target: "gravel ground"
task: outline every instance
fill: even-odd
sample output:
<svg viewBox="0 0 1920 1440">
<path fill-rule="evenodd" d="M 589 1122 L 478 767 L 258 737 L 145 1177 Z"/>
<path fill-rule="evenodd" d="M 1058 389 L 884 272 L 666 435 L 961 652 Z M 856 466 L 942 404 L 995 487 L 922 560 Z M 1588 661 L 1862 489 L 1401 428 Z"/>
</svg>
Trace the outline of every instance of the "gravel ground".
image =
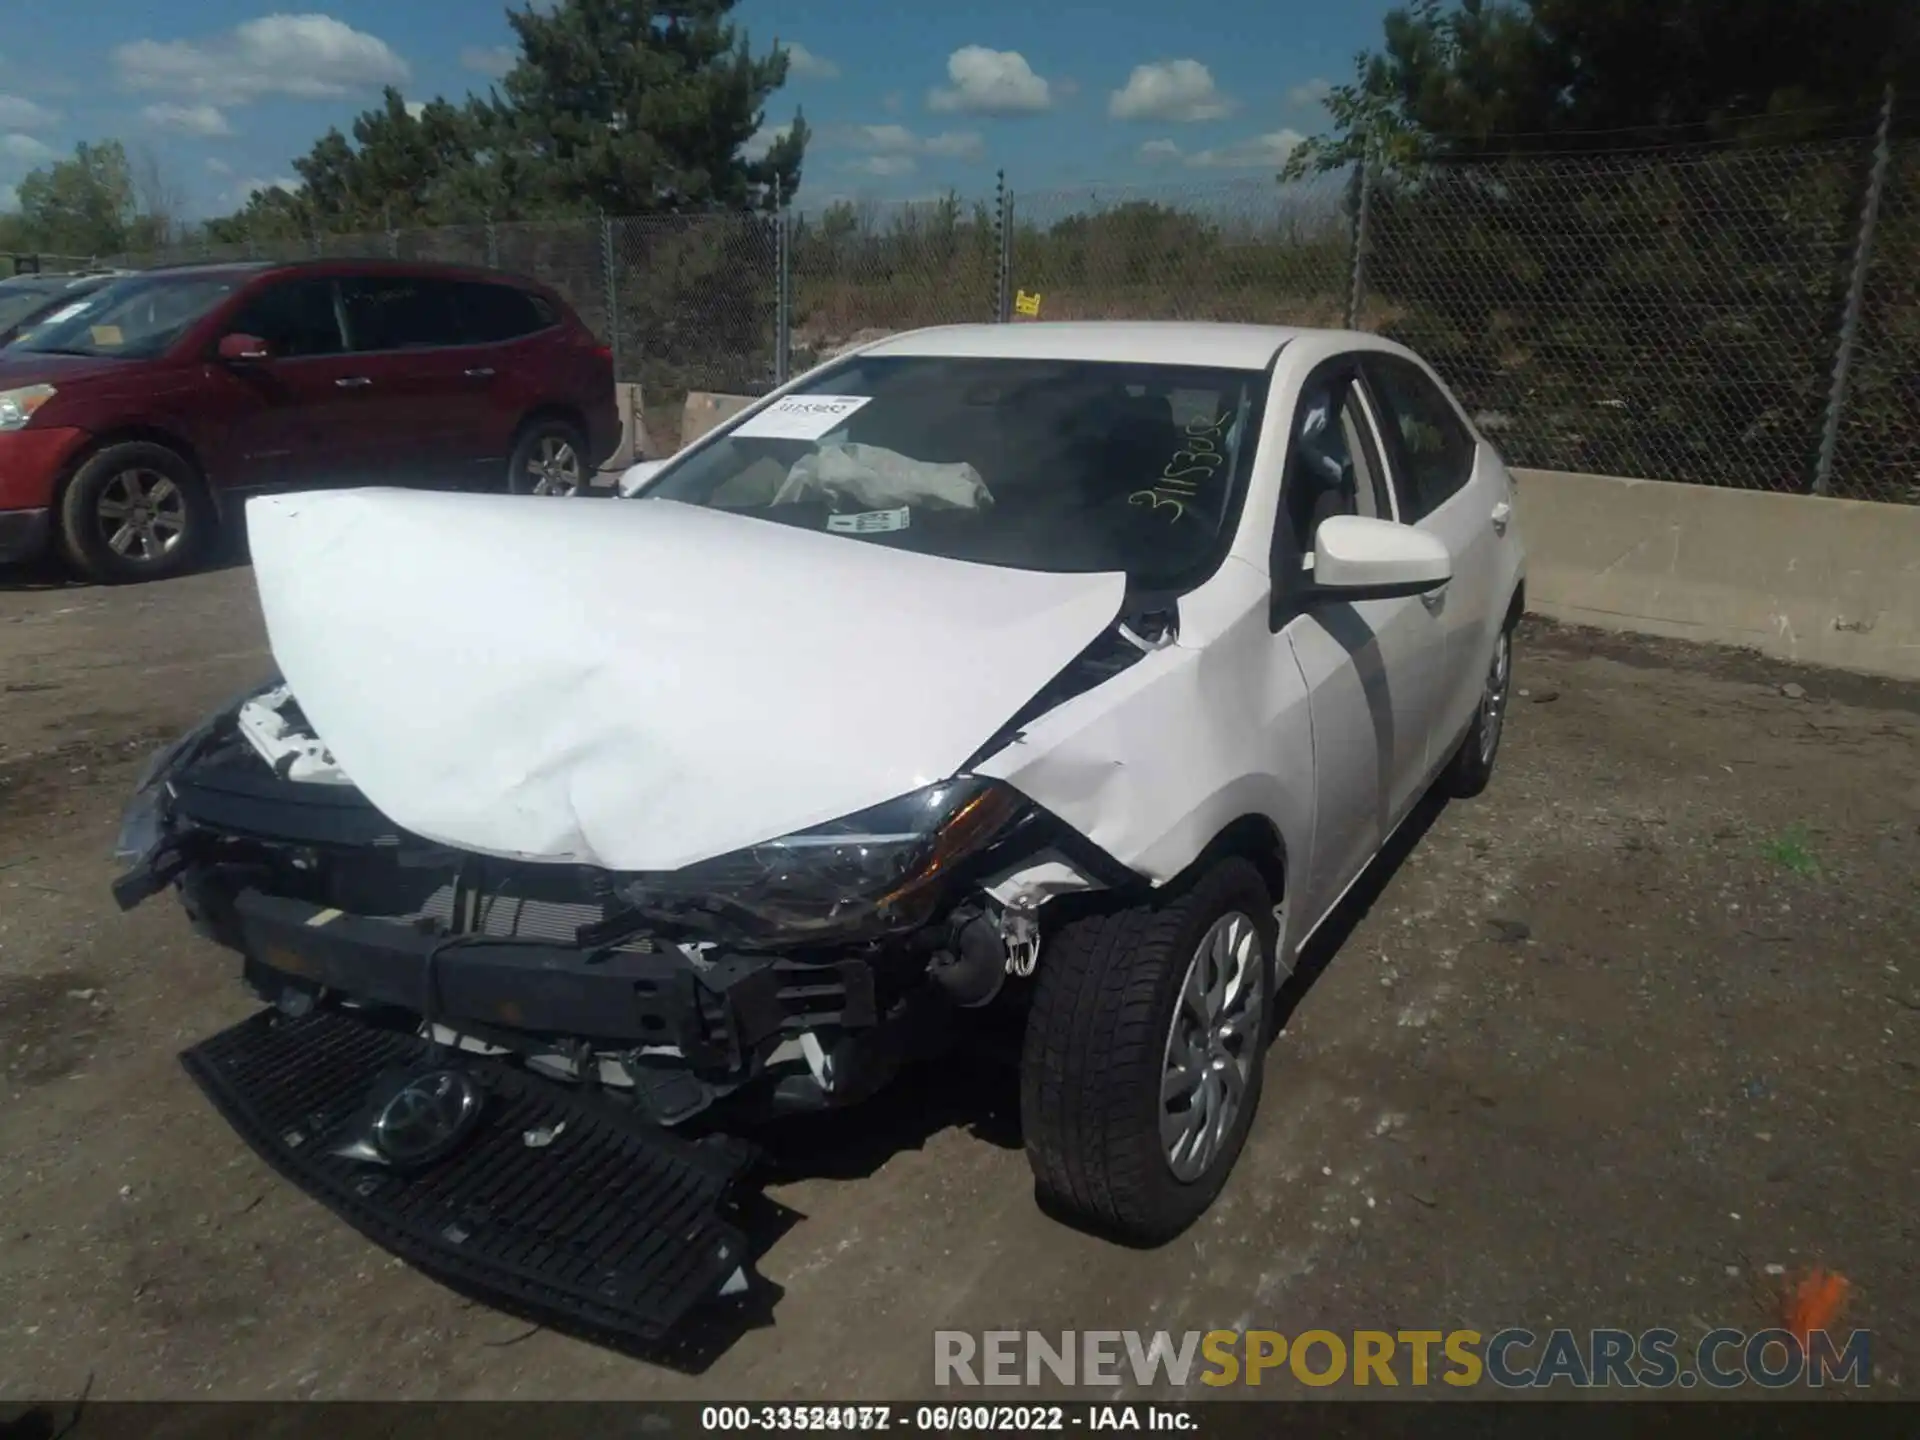
<svg viewBox="0 0 1920 1440">
<path fill-rule="evenodd" d="M 174 1058 L 181 1047 L 249 1013 L 232 958 L 195 938 L 170 900 L 120 916 L 105 893 L 118 806 L 147 750 L 256 677 L 266 657 L 248 571 L 237 567 L 161 585 L 101 591 L 13 576 L 0 581 L 0 1288 L 0 1397 L 182 1397 L 916 1397 L 930 1389 L 934 1329 L 1062 1329 L 1647 1327 L 1762 1329 L 1795 1271 L 1821 1263 L 1851 1280 L 1847 1323 L 1872 1328 L 1875 1393 L 1913 1386 L 1920 1317 L 1916 1207 L 1916 859 L 1920 859 L 1920 691 L 1737 655 L 1526 626 L 1502 766 L 1486 797 L 1420 812 L 1317 944 L 1272 1057 L 1256 1130 L 1222 1202 L 1185 1237 L 1154 1252 L 1119 1249 L 1053 1223 L 1035 1210 L 1009 1085 L 984 1065 L 919 1075 L 871 1105 L 787 1135 L 761 1269 L 782 1291 L 769 1316 L 688 1374 L 591 1346 L 461 1299 L 382 1254 L 272 1175 L 206 1107 Z"/>
</svg>

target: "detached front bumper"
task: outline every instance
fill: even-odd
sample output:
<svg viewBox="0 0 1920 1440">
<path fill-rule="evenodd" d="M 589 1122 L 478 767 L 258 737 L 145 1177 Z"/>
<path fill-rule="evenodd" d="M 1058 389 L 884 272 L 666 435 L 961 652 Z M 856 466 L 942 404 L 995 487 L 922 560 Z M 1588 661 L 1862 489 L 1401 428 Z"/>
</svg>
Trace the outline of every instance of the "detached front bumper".
<svg viewBox="0 0 1920 1440">
<path fill-rule="evenodd" d="M 753 1151 L 733 1141 L 683 1139 L 599 1098 L 540 1080 L 511 1066 L 445 1049 L 334 1008 L 294 1018 L 269 1010 L 186 1051 L 182 1062 L 216 1107 L 263 1159 L 366 1236 L 442 1281 L 594 1336 L 658 1347 L 708 1301 L 750 1287 L 751 1250 L 737 1210 Z M 430 1158 L 408 1161 L 381 1155 L 380 1139 L 403 1121 L 417 1131 L 447 1117 L 408 1098 L 437 1085 L 457 1085 L 470 1104 Z"/>
</svg>

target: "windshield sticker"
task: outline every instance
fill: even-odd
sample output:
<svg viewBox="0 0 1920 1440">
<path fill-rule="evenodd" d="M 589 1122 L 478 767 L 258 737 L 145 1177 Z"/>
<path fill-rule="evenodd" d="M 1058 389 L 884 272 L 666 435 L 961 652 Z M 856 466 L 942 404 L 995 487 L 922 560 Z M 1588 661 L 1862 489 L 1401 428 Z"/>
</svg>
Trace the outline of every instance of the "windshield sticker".
<svg viewBox="0 0 1920 1440">
<path fill-rule="evenodd" d="M 869 403 L 872 397 L 831 395 L 791 395 L 783 398 L 754 415 L 730 432 L 735 436 L 750 438 L 817 440 L 837 427 L 855 412 Z"/>
<path fill-rule="evenodd" d="M 122 330 L 118 325 L 96 325 L 89 328 L 92 342 L 96 345 L 109 348 L 121 346 L 125 342 Z"/>
<path fill-rule="evenodd" d="M 832 515 L 828 516 L 827 527 L 830 532 L 850 534 L 866 534 L 892 532 L 908 528 L 910 523 L 910 507 L 901 507 L 896 509 Z"/>
<path fill-rule="evenodd" d="M 52 326 L 68 321 L 88 309 L 93 302 L 89 300 L 82 300 L 63 307 L 38 322 L 42 326 Z"/>
<path fill-rule="evenodd" d="M 1195 418 L 1182 427 L 1184 434 L 1182 446 L 1167 463 L 1161 476 L 1151 488 L 1135 492 L 1129 496 L 1129 505 L 1150 507 L 1153 511 L 1170 510 L 1169 523 L 1183 518 L 1187 505 L 1199 499 L 1201 483 L 1210 480 L 1226 462 L 1222 447 L 1226 439 L 1220 432 L 1229 424 L 1230 416 L 1222 415 L 1211 418 Z"/>
</svg>

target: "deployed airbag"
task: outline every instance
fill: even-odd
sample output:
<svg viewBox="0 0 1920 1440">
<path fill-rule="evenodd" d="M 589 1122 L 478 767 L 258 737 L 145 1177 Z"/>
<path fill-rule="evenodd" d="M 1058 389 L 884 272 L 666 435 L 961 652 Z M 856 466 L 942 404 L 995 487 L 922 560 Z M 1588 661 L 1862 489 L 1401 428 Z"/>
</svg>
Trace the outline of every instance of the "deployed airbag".
<svg viewBox="0 0 1920 1440">
<path fill-rule="evenodd" d="M 979 509 L 991 504 L 993 499 L 977 470 L 969 463 L 944 464 L 921 461 L 884 447 L 856 443 L 826 446 L 807 454 L 794 464 L 773 499 L 776 504 L 825 499 L 868 511 L 919 505 L 950 509 Z"/>
</svg>

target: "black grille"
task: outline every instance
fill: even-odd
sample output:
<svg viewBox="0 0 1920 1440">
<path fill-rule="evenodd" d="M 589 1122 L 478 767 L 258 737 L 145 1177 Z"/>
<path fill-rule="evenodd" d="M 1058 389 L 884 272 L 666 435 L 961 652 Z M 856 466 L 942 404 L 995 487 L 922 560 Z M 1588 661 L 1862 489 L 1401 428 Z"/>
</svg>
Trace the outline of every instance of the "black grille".
<svg viewBox="0 0 1920 1440">
<path fill-rule="evenodd" d="M 752 1160 L 749 1150 L 731 1142 L 688 1142 L 594 1098 L 503 1065 L 441 1051 L 414 1035 L 381 1028 L 337 1009 L 318 1009 L 296 1020 L 268 1010 L 184 1052 L 182 1063 L 224 1116 L 269 1163 L 377 1243 L 456 1287 L 498 1298 L 515 1309 L 654 1344 L 749 1262 L 746 1239 L 731 1217 L 732 1189 Z M 481 1126 L 462 1148 L 425 1171 L 403 1173 L 330 1153 L 355 1137 L 370 1091 L 384 1078 L 454 1063 L 473 1076 L 487 1094 Z M 565 1124 L 547 1147 L 529 1147 L 523 1135 Z"/>
</svg>

